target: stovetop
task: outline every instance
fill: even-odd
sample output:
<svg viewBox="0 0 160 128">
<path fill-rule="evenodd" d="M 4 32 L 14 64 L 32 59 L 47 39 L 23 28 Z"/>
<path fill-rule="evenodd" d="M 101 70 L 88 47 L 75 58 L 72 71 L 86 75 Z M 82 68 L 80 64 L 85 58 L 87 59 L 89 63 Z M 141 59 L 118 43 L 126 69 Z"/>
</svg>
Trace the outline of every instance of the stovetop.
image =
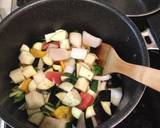
<svg viewBox="0 0 160 128">
<path fill-rule="evenodd" d="M 117 126 L 114 128 L 160 128 L 160 93 L 157 92 L 151 89 L 147 88 L 141 100 L 137 106 L 129 116 L 121 123 Z M 19 6 L 21 6 L 28 2 L 32 1 L 30 0 L 0 0 L 0 20 L 6 16 L 15 9 Z M 149 50 L 149 53 L 151 62 L 151 67 L 155 68 L 160 69 L 160 51 L 158 50 Z M 147 20 L 148 17 L 140 17 L 138 18 L 131 18 L 136 25 L 137 25 L 140 30 L 140 31 L 144 31 L 145 29 L 149 27 Z M 0 128 L 11 128 L 8 126 L 4 126 L 4 123 L 0 121 Z M 160 19 L 160 11 L 153 15 L 159 15 L 159 18 L 157 19 Z M 154 34 L 154 38 L 156 42 L 159 41 L 160 44 L 160 39 L 155 39 L 156 38 Z M 159 32 L 156 36 L 158 35 L 159 38 L 160 34 Z M 155 23 L 153 23 L 153 27 L 155 27 Z M 153 19 L 152 17 L 149 19 Z M 160 27 L 159 25 L 159 29 L 160 31 Z"/>
</svg>

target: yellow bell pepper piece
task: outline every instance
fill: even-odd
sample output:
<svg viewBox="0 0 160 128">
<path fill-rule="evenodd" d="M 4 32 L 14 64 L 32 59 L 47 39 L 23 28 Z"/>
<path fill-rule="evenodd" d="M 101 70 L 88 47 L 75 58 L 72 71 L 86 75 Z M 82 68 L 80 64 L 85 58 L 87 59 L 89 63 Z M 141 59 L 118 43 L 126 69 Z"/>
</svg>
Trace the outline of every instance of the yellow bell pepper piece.
<svg viewBox="0 0 160 128">
<path fill-rule="evenodd" d="M 30 77 L 29 79 L 26 79 L 20 84 L 19 89 L 20 89 L 26 93 L 30 92 L 29 91 L 28 88 L 29 84 L 31 81 Z"/>
<path fill-rule="evenodd" d="M 38 50 L 34 48 L 30 48 L 32 49 L 30 51 L 32 55 L 36 58 L 43 58 L 41 57 L 45 56 L 46 52 L 44 51 Z"/>
<path fill-rule="evenodd" d="M 63 61 L 60 61 L 60 64 L 62 68 L 62 71 L 64 71 L 65 66 Z"/>
<path fill-rule="evenodd" d="M 60 119 L 64 118 L 68 120 L 69 120 L 70 117 L 71 119 L 71 114 L 70 116 L 71 112 L 71 109 L 69 107 L 65 106 L 61 106 L 59 107 L 54 111 L 52 115 L 58 119 Z"/>
</svg>

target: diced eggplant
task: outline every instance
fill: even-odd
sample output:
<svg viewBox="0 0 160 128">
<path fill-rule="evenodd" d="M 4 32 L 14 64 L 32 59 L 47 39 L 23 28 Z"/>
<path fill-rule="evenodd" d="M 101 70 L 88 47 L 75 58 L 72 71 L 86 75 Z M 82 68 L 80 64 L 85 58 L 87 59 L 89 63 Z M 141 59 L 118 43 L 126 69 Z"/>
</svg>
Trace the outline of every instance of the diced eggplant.
<svg viewBox="0 0 160 128">
<path fill-rule="evenodd" d="M 56 96 L 59 100 L 63 101 L 67 94 L 66 92 L 60 92 L 56 94 Z"/>
<path fill-rule="evenodd" d="M 23 51 L 29 52 L 30 48 L 25 44 L 22 44 L 21 48 L 20 49 L 21 53 Z"/>
<path fill-rule="evenodd" d="M 86 92 L 91 95 L 95 98 L 97 94 L 92 90 L 90 89 Z"/>
<path fill-rule="evenodd" d="M 77 124 L 77 128 L 86 128 L 86 125 L 84 112 L 83 111 L 79 119 Z"/>
<path fill-rule="evenodd" d="M 109 75 L 99 76 L 94 76 L 93 78 L 94 80 L 105 81 L 109 81 L 107 80 L 111 79 L 111 75 L 107 74 Z"/>
<path fill-rule="evenodd" d="M 96 62 L 94 61 L 98 58 L 97 57 L 96 55 L 92 53 L 88 53 L 85 59 L 84 58 L 84 62 L 91 66 Z"/>
<path fill-rule="evenodd" d="M 120 87 L 116 88 L 112 88 L 108 89 L 111 90 L 111 101 L 113 105 L 118 106 L 121 100 L 123 95 L 122 92 L 122 88 Z"/>
<path fill-rule="evenodd" d="M 51 93 L 47 91 L 44 91 L 42 92 L 44 97 L 45 103 L 48 103 L 49 101 L 49 100 Z"/>
<path fill-rule="evenodd" d="M 32 81 L 29 83 L 28 89 L 31 93 L 31 91 L 35 91 L 37 89 L 37 85 L 34 80 L 30 80 Z"/>
<path fill-rule="evenodd" d="M 93 76 L 94 76 L 93 72 L 83 66 L 82 65 L 79 72 L 79 76 L 85 77 L 86 79 L 91 80 L 92 80 Z"/>
<path fill-rule="evenodd" d="M 64 68 L 64 72 L 67 73 L 71 73 L 72 75 L 73 71 L 74 73 L 75 67 L 74 65 L 68 65 Z"/>
<path fill-rule="evenodd" d="M 83 66 L 89 70 L 90 70 L 90 68 L 87 64 L 83 62 L 78 62 L 80 63 L 76 63 L 76 70 L 77 76 L 78 78 L 81 66 Z"/>
<path fill-rule="evenodd" d="M 46 74 L 48 72 L 52 72 L 53 70 L 53 68 L 50 68 L 46 70 L 45 73 Z"/>
<path fill-rule="evenodd" d="M 38 126 L 39 126 L 44 117 L 44 114 L 42 112 L 38 112 L 33 114 L 28 118 L 28 121 Z"/>
<path fill-rule="evenodd" d="M 75 47 L 81 47 L 82 41 L 82 37 L 81 33 L 75 32 L 71 32 L 69 35 L 69 39 L 71 44 Z"/>
<path fill-rule="evenodd" d="M 25 78 L 23 75 L 22 70 L 22 68 L 19 68 L 12 70 L 9 75 L 9 76 L 12 80 L 14 83 L 18 83 L 23 81 Z"/>
<path fill-rule="evenodd" d="M 55 33 L 53 32 L 51 33 L 45 34 L 45 41 L 48 42 L 53 41 L 51 39 L 52 35 L 53 37 Z"/>
<path fill-rule="evenodd" d="M 39 59 L 38 66 L 37 65 L 38 70 L 43 71 L 44 64 L 42 60 L 43 59 Z"/>
<path fill-rule="evenodd" d="M 48 52 L 46 55 L 42 57 L 43 62 L 48 65 L 51 66 L 53 64 L 53 60 L 52 59 L 49 55 Z"/>
<path fill-rule="evenodd" d="M 79 119 L 81 117 L 82 111 L 83 110 L 81 110 L 76 107 L 72 107 L 72 110 L 71 110 L 73 117 L 76 117 L 74 118 Z"/>
<path fill-rule="evenodd" d="M 38 50 L 42 50 L 42 47 L 43 43 L 41 42 L 36 42 L 35 44 L 34 42 L 33 48 L 34 48 Z"/>
<path fill-rule="evenodd" d="M 70 77 L 66 76 L 63 76 L 62 74 L 61 79 L 61 81 L 64 81 Z"/>
<path fill-rule="evenodd" d="M 71 57 L 75 59 L 77 59 L 84 60 L 87 55 L 88 52 L 87 49 L 79 48 L 72 48 L 71 53 Z"/>
<path fill-rule="evenodd" d="M 104 110 L 107 114 L 111 116 L 112 115 L 111 108 L 111 102 L 105 101 L 101 101 L 101 104 Z"/>
<path fill-rule="evenodd" d="M 53 67 L 53 69 L 59 72 L 62 72 L 62 67 L 60 65 L 54 64 Z"/>
<path fill-rule="evenodd" d="M 91 118 L 91 117 L 96 115 L 96 114 L 94 110 L 93 106 L 89 106 L 86 110 L 86 119 Z"/>
<path fill-rule="evenodd" d="M 29 109 L 36 109 L 42 107 L 45 103 L 44 98 L 42 94 L 36 91 L 33 91 L 25 95 L 25 97 L 26 103 Z"/>
<path fill-rule="evenodd" d="M 72 90 L 73 88 L 73 84 L 72 84 L 68 82 L 64 82 L 60 84 L 59 87 L 60 88 L 63 90 L 68 92 Z"/>
<path fill-rule="evenodd" d="M 32 64 L 34 62 L 35 58 L 31 53 L 26 51 L 22 51 L 19 56 L 20 63 L 23 64 Z"/>
<path fill-rule="evenodd" d="M 53 41 L 60 41 L 65 39 L 69 36 L 68 35 L 67 31 L 66 31 L 62 29 L 58 29 L 60 30 L 56 30 L 53 35 L 53 37 L 52 35 L 50 39 Z"/>
<path fill-rule="evenodd" d="M 67 121 L 64 119 L 58 119 L 50 117 L 48 117 L 46 116 L 42 122 L 40 126 L 40 128 L 65 128 Z"/>
<path fill-rule="evenodd" d="M 93 125 L 94 128 L 96 128 L 98 124 L 96 119 L 93 115 L 91 118 Z"/>
<path fill-rule="evenodd" d="M 65 40 L 61 40 L 60 43 L 60 48 L 69 49 L 70 49 L 70 43 L 68 39 L 63 39 Z"/>
<path fill-rule="evenodd" d="M 27 78 L 31 77 L 36 74 L 36 71 L 32 65 L 30 65 L 25 67 L 24 67 L 22 71 L 23 75 Z"/>
<path fill-rule="evenodd" d="M 103 82 L 100 82 L 97 89 L 97 93 L 101 91 L 106 90 L 107 82 L 105 81 L 101 81 Z"/>
<path fill-rule="evenodd" d="M 78 78 L 78 79 L 75 85 L 75 88 L 81 91 L 86 92 L 88 90 L 89 86 L 89 81 L 85 78 L 82 77 Z"/>
<path fill-rule="evenodd" d="M 29 117 L 30 116 L 33 114 L 41 111 L 39 107 L 38 109 L 27 109 L 27 113 Z"/>
</svg>

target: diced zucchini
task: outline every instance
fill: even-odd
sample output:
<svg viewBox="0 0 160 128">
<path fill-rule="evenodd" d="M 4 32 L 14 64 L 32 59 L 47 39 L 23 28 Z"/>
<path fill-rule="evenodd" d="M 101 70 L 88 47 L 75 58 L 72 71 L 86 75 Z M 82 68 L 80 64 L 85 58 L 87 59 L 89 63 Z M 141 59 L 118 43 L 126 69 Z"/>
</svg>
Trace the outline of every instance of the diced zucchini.
<svg viewBox="0 0 160 128">
<path fill-rule="evenodd" d="M 87 91 L 89 86 L 89 81 L 85 78 L 82 77 L 78 78 L 78 79 L 75 85 L 75 88 L 81 91 L 86 92 Z"/>
<path fill-rule="evenodd" d="M 77 123 L 77 128 L 86 128 L 86 123 L 84 113 L 83 111 Z"/>
<path fill-rule="evenodd" d="M 53 67 L 53 69 L 59 72 L 62 72 L 62 67 L 60 65 L 54 64 Z"/>
<path fill-rule="evenodd" d="M 63 89 L 63 90 L 68 92 L 72 90 L 73 86 L 74 85 L 68 82 L 64 82 L 62 83 L 58 86 L 58 87 L 62 89 Z"/>
<path fill-rule="evenodd" d="M 107 101 L 101 101 L 101 104 L 104 110 L 108 115 L 112 115 L 111 108 L 110 109 L 111 103 Z"/>
<path fill-rule="evenodd" d="M 47 54 L 46 55 L 42 57 L 43 62 L 48 65 L 52 65 L 53 63 L 53 61 L 51 57 Z"/>
<path fill-rule="evenodd" d="M 82 65 L 79 72 L 79 76 L 85 77 L 86 79 L 91 80 L 92 80 L 93 76 L 94 76 L 93 72 L 83 66 Z"/>
<path fill-rule="evenodd" d="M 96 115 L 95 111 L 94 110 L 93 106 L 89 106 L 86 110 L 86 117 L 87 119 L 91 117 Z"/>
<path fill-rule="evenodd" d="M 97 92 L 99 92 L 105 90 L 106 90 L 107 81 L 106 83 L 106 81 L 102 81 L 98 86 Z"/>
<path fill-rule="evenodd" d="M 62 74 L 61 79 L 61 81 L 63 81 L 69 78 L 68 76 L 63 76 Z"/>
<path fill-rule="evenodd" d="M 95 98 L 96 96 L 96 94 L 93 90 L 89 89 L 87 93 L 91 95 Z"/>
<path fill-rule="evenodd" d="M 28 108 L 31 109 L 36 109 L 42 107 L 45 103 L 44 98 L 42 94 L 36 91 L 33 91 L 25 95 L 26 103 Z"/>
<path fill-rule="evenodd" d="M 33 48 L 34 48 L 41 51 L 42 49 L 42 47 L 43 43 L 41 42 L 36 42 L 35 44 L 34 42 Z"/>
<path fill-rule="evenodd" d="M 19 56 L 20 63 L 23 64 L 32 64 L 34 62 L 35 58 L 31 53 L 26 51 L 22 51 Z"/>
<path fill-rule="evenodd" d="M 68 39 L 63 39 L 65 40 L 61 40 L 60 43 L 60 48 L 69 49 L 70 49 L 70 43 Z"/>
<path fill-rule="evenodd" d="M 31 93 L 31 91 L 35 91 L 37 87 L 37 85 L 34 80 L 30 80 L 32 81 L 29 83 L 28 89 Z"/>
<path fill-rule="evenodd" d="M 44 64 L 42 60 L 43 59 L 39 59 L 38 66 L 37 66 L 40 71 L 43 71 Z"/>
<path fill-rule="evenodd" d="M 81 110 L 76 107 L 72 107 L 72 110 L 71 110 L 73 117 L 76 117 L 74 118 L 79 119 L 82 113 L 82 110 Z"/>
<path fill-rule="evenodd" d="M 45 34 L 45 41 L 48 42 L 53 41 L 51 39 L 52 35 L 53 37 L 55 33 L 54 32 L 52 33 Z"/>
<path fill-rule="evenodd" d="M 39 107 L 38 109 L 27 109 L 27 112 L 28 116 L 32 115 L 33 114 L 41 111 Z"/>
<path fill-rule="evenodd" d="M 21 48 L 20 49 L 21 53 L 23 51 L 29 52 L 30 48 L 25 44 L 22 44 Z"/>
<path fill-rule="evenodd" d="M 97 56 L 96 55 L 92 53 L 88 53 L 85 59 L 84 58 L 84 62 L 88 64 L 89 65 L 93 65 L 94 64 L 96 59 L 97 59 Z"/>
<path fill-rule="evenodd" d="M 79 48 L 72 48 L 71 53 L 71 57 L 75 59 L 77 59 L 84 60 L 87 55 L 88 52 L 87 49 Z"/>
<path fill-rule="evenodd" d="M 25 79 L 22 72 L 22 68 L 18 68 L 16 69 L 11 71 L 9 75 L 9 76 L 12 80 L 14 83 L 18 83 L 23 81 Z"/>
<path fill-rule="evenodd" d="M 60 29 L 56 31 L 55 32 L 51 38 L 49 38 L 53 41 L 60 41 L 65 39 L 69 36 L 68 35 L 67 31 L 63 30 L 64 29 Z"/>
<path fill-rule="evenodd" d="M 32 67 L 34 66 L 29 65 L 29 66 L 24 67 L 22 72 L 25 77 L 28 78 L 36 74 L 36 70 Z"/>
<path fill-rule="evenodd" d="M 36 113 L 35 113 L 28 118 L 28 121 L 38 126 L 39 126 L 44 117 L 44 114 L 42 112 L 38 112 Z"/>
<path fill-rule="evenodd" d="M 63 101 L 67 94 L 68 93 L 62 92 L 58 93 L 57 92 L 56 97 L 61 101 Z"/>
<path fill-rule="evenodd" d="M 81 47 L 82 41 L 82 37 L 81 33 L 75 32 L 71 32 L 69 36 L 70 43 L 75 47 Z"/>
</svg>

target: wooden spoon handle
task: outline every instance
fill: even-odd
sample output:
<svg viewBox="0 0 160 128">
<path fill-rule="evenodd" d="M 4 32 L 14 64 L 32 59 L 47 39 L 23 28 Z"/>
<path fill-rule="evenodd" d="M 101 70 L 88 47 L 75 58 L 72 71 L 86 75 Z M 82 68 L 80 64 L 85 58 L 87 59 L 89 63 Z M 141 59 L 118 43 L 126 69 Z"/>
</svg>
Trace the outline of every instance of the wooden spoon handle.
<svg viewBox="0 0 160 128">
<path fill-rule="evenodd" d="M 125 75 L 145 85 L 151 88 L 160 92 L 160 70 L 155 69 L 143 66 L 132 64 L 122 61 L 119 68 L 116 68 L 116 70 L 117 72 Z"/>
</svg>

